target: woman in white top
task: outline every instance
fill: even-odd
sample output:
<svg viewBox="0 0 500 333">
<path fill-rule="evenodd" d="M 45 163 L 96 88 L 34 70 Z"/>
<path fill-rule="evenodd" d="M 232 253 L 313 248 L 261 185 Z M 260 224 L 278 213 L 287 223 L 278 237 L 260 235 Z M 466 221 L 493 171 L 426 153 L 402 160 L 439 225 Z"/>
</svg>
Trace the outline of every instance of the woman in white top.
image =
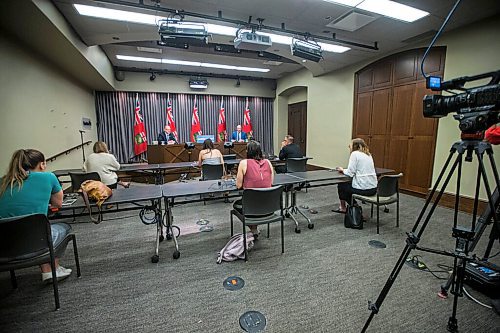
<svg viewBox="0 0 500 333">
<path fill-rule="evenodd" d="M 106 144 L 101 141 L 99 141 L 94 144 L 93 149 L 93 153 L 89 155 L 84 164 L 83 168 L 85 172 L 97 172 L 101 178 L 101 182 L 108 186 L 109 188 L 114 189 L 116 188 L 118 183 L 125 187 L 129 187 L 129 183 L 118 181 L 118 177 L 116 173 L 120 168 L 120 165 L 116 159 L 114 155 L 110 154 Z"/>
<path fill-rule="evenodd" d="M 346 213 L 346 202 L 351 205 L 352 195 L 353 193 L 367 196 L 375 195 L 377 190 L 377 178 L 373 160 L 368 147 L 364 140 L 359 138 L 353 139 L 349 147 L 351 152 L 349 160 L 349 164 L 347 168 L 337 167 L 336 170 L 352 178 L 352 182 L 344 183 L 340 183 L 338 186 L 338 193 L 340 201 L 340 208 L 335 212 Z"/>
</svg>

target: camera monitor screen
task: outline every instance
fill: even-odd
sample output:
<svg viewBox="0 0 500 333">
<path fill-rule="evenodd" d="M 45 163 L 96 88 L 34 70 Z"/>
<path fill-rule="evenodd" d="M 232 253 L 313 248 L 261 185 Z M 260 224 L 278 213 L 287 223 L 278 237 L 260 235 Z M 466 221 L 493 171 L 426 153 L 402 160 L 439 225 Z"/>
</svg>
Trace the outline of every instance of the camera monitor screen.
<svg viewBox="0 0 500 333">
<path fill-rule="evenodd" d="M 427 78 L 427 88 L 433 90 L 441 90 L 441 78 L 436 76 L 431 76 Z"/>
</svg>

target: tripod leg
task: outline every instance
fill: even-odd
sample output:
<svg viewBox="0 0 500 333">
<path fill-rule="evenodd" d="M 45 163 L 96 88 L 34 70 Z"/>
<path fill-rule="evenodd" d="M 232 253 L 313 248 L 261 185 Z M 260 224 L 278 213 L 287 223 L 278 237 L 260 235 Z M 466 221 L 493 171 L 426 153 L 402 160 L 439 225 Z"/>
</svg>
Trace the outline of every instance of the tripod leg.
<svg viewBox="0 0 500 333">
<path fill-rule="evenodd" d="M 454 153 L 456 149 L 457 144 L 455 144 L 450 151 L 448 158 L 440 173 L 432 190 L 423 207 L 411 232 L 407 233 L 408 237 L 406 241 L 407 245 L 405 247 L 384 286 L 375 303 L 370 302 L 368 307 L 371 312 L 361 332 L 366 332 L 375 314 L 377 314 L 384 300 L 391 288 L 400 271 L 412 249 L 414 249 L 418 243 L 430 219 L 455 170 L 463 153 L 462 151 L 460 152 L 446 177 L 445 181 L 434 202 L 423 224 L 420 228 L 416 237 L 415 232 L 419 227 L 419 225 L 421 220 L 444 175 Z"/>
</svg>

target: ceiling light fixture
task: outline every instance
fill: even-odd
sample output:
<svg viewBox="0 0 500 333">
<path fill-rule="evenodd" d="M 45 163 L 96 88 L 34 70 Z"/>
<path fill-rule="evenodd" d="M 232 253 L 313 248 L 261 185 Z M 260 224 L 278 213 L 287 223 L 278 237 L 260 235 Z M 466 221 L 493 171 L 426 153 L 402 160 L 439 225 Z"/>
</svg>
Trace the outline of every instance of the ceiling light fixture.
<svg viewBox="0 0 500 333">
<path fill-rule="evenodd" d="M 291 49 L 292 55 L 305 59 L 310 60 L 315 62 L 319 62 L 322 58 L 322 50 L 320 45 L 313 41 L 294 39 L 293 44 L 292 42 Z"/>
<path fill-rule="evenodd" d="M 154 25 L 158 25 L 159 21 L 168 19 L 164 17 L 127 11 L 77 4 L 73 4 L 76 10 L 81 15 L 105 19 L 129 22 L 141 24 Z M 207 33 L 212 34 L 230 36 L 235 36 L 238 30 L 237 28 L 227 26 L 212 24 L 204 24 Z M 292 37 L 259 31 L 258 34 L 270 37 L 273 43 L 288 45 L 291 45 L 292 41 Z M 349 47 L 326 43 L 321 43 L 322 49 L 327 52 L 342 53 L 351 49 Z"/>
<path fill-rule="evenodd" d="M 357 8 L 372 12 L 389 17 L 407 22 L 413 22 L 422 18 L 429 15 L 429 13 L 425 11 L 417 9 L 416 8 L 401 4 L 397 2 L 388 0 L 366 0 L 357 6 Z"/>
<path fill-rule="evenodd" d="M 197 67 L 214 68 L 229 70 L 241 71 L 256 72 L 266 73 L 270 71 L 270 69 L 262 68 L 257 68 L 237 66 L 220 64 L 208 63 L 188 61 L 169 59 L 150 58 L 142 57 L 131 56 L 121 55 L 117 55 L 116 58 L 120 60 L 130 61 L 145 62 L 176 65 Z"/>
<path fill-rule="evenodd" d="M 429 15 L 429 13 L 425 11 L 390 0 L 322 0 L 324 1 L 357 8 L 392 18 L 410 23 Z"/>
</svg>

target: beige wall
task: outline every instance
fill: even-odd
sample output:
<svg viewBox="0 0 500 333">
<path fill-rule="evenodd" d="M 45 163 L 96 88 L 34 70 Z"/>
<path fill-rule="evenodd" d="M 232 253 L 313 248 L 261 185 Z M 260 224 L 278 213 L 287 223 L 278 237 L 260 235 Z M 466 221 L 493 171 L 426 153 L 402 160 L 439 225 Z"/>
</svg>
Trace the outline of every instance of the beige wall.
<svg viewBox="0 0 500 333">
<path fill-rule="evenodd" d="M 479 24 L 475 24 L 466 28 L 451 32 L 440 39 L 440 44 L 447 45 L 447 49 L 444 80 L 447 80 L 458 77 L 475 75 L 496 70 L 500 70 L 500 21 L 498 17 L 496 19 L 488 20 Z M 433 179 L 435 181 L 448 155 L 449 150 L 452 144 L 460 139 L 460 132 L 458 128 L 458 122 L 452 118 L 452 114 L 446 117 L 439 120 L 439 124 L 434 167 Z M 463 194 L 469 196 L 474 197 L 475 179 L 477 167 L 476 158 L 473 163 L 465 163 L 463 171 L 465 176 L 462 178 Z M 496 165 L 500 165 L 500 147 L 495 146 L 494 149 Z M 457 181 L 453 180 L 448 192 L 453 192 Z M 489 171 L 489 176 L 490 183 L 493 183 L 492 173 Z M 485 192 L 483 191 L 480 197 L 485 198 Z"/>
<path fill-rule="evenodd" d="M 0 138 L 2 154 L 0 156 L 0 174 L 4 174 L 12 154 L 15 150 L 23 148 L 32 148 L 39 149 L 48 157 L 67 149 L 80 143 L 80 135 L 78 131 L 81 127 L 82 117 L 90 118 L 92 122 L 92 129 L 85 134 L 85 140 L 95 141 L 97 137 L 94 98 L 92 92 L 84 88 L 45 62 L 40 60 L 30 51 L 24 49 L 4 36 L 0 34 L 0 44 L 2 48 L 0 55 L 0 93 L 1 107 Z M 49 170 L 79 166 L 82 164 L 82 154 L 80 150 L 61 157 L 49 165 Z M 87 152 L 92 149 L 86 146 Z"/>
<path fill-rule="evenodd" d="M 288 99 L 285 93 L 297 86 L 307 86 L 308 116 L 307 155 L 314 157 L 313 164 L 326 167 L 346 166 L 349 154 L 347 147 L 352 131 L 354 84 L 354 73 L 376 59 L 318 77 L 314 77 L 304 69 L 278 80 L 275 104 L 275 150 L 280 138 L 287 133 L 287 107 Z M 459 76 L 479 74 L 487 71 L 500 70 L 500 24 L 497 17 L 443 35 L 438 41 L 437 45 L 447 45 L 447 51 L 445 69 L 445 80 Z M 442 166 L 447 155 L 451 144 L 459 138 L 458 123 L 449 116 L 439 121 L 438 135 L 434 166 L 434 178 Z M 475 169 L 466 165 L 464 172 L 463 195 L 474 196 L 474 185 Z M 421 47 L 426 45 L 421 43 L 407 48 Z"/>
<path fill-rule="evenodd" d="M 292 94 L 288 96 L 288 104 L 292 104 L 302 102 L 307 101 L 307 88 L 301 88 Z"/>
<path fill-rule="evenodd" d="M 156 92 L 187 93 L 194 94 L 198 93 L 203 94 L 246 96 L 254 96 L 274 98 L 275 96 L 274 82 L 269 80 L 257 81 L 240 80 L 240 86 L 236 86 L 236 80 L 232 79 L 211 78 L 207 78 L 209 85 L 207 89 L 199 90 L 193 90 L 189 88 L 189 76 L 175 75 L 156 75 L 155 81 L 150 81 L 150 74 L 146 73 L 124 72 L 125 76 L 125 80 L 121 81 L 116 81 L 115 85 L 115 89 L 119 91 L 133 91 Z"/>
</svg>

